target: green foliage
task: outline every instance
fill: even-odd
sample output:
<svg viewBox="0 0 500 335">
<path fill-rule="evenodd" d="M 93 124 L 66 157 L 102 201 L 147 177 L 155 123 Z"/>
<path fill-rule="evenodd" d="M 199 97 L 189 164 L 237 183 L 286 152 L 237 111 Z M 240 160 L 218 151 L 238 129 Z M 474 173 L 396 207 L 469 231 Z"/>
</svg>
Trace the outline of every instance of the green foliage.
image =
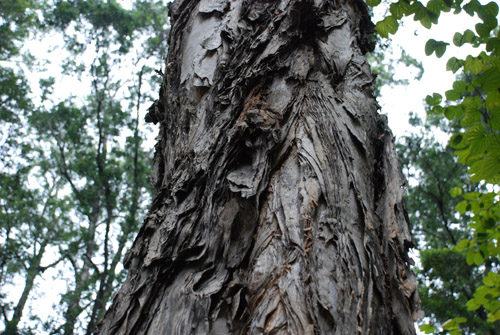
<svg viewBox="0 0 500 335">
<path fill-rule="evenodd" d="M 438 58 L 442 57 L 444 54 L 446 50 L 446 46 L 450 44 L 447 43 L 442 41 L 437 41 L 433 39 L 429 39 L 426 44 L 425 47 L 425 52 L 427 56 L 431 56 L 434 52 Z"/>
<path fill-rule="evenodd" d="M 442 95 L 437 93 L 434 93 L 432 96 L 430 95 L 427 96 L 425 102 L 426 100 L 427 105 L 431 106 L 435 106 L 440 104 L 442 101 Z"/>
<path fill-rule="evenodd" d="M 151 101 L 158 81 L 148 63 L 160 68 L 166 51 L 167 11 L 163 2 L 137 1 L 131 9 L 125 9 L 117 1 L 90 1 L 56 1 L 52 3 L 13 1 L 13 8 L 0 3 L 1 23 L 13 31 L 9 44 L 0 39 L 0 54 L 8 58 L 11 67 L 0 67 L 0 151 L 2 155 L 0 166 L 0 298 L 5 330 L 14 333 L 39 333 L 42 328 L 48 333 L 72 334 L 84 330 L 91 334 L 111 295 L 126 273 L 119 263 L 139 227 L 150 195 L 149 166 L 150 153 L 144 149 L 140 115 L 146 101 Z M 35 27 L 44 29 L 38 32 L 40 40 L 48 34 L 59 34 L 64 41 L 64 48 L 57 51 L 68 54 L 59 74 L 55 72 L 35 83 L 27 79 L 18 65 L 26 61 L 20 56 L 16 58 L 17 42 L 22 42 Z M 60 305 L 54 308 L 59 315 L 43 321 L 32 314 L 29 322 L 26 314 L 27 306 L 39 293 L 34 289 L 40 278 L 51 280 L 51 276 L 67 281 L 68 286 L 61 289 Z M 90 91 L 84 95 L 74 91 L 68 96 L 60 96 L 58 83 L 64 75 L 89 82 Z M 13 284 L 24 291 L 19 301 L 12 301 L 9 292 Z M 29 20 L 15 17 L 22 14 L 26 16 L 37 14 Z M 126 73 L 120 68 L 122 63 L 129 63 Z M 33 72 L 40 71 L 35 64 L 31 64 Z M 41 92 L 36 97 L 32 91 Z"/>
<path fill-rule="evenodd" d="M 467 266 L 473 266 L 483 279 L 474 281 L 478 284 L 471 283 L 470 287 L 475 289 L 464 306 L 462 302 L 454 312 L 460 314 L 458 308 L 466 307 L 470 311 L 475 311 L 493 330 L 500 319 L 499 251 L 498 242 L 500 235 L 500 206 L 498 188 L 500 180 L 500 60 L 500 39 L 497 16 L 499 12 L 498 4 L 494 2 L 483 4 L 476 0 L 430 0 L 425 6 L 418 1 L 408 1 L 404 7 L 400 5 L 401 0 L 390 4 L 391 14 L 377 24 L 379 34 L 384 37 L 397 31 L 398 23 L 394 21 L 410 15 L 428 29 L 437 22 L 441 13 L 452 11 L 456 13 L 464 12 L 481 20 L 473 28 L 454 34 L 452 42 L 457 47 L 468 45 L 483 50 L 460 59 L 454 56 L 450 57 L 446 65 L 446 69 L 455 73 L 461 70 L 463 74 L 445 94 L 446 100 L 444 105 L 440 94 L 435 93 L 425 98 L 432 115 L 443 115 L 457 125 L 450 139 L 450 145 L 457 157 L 459 162 L 467 166 L 471 181 L 482 184 L 484 189 L 476 191 L 466 190 L 461 192 L 455 187 L 450 190 L 454 197 L 462 199 L 455 208 L 463 219 L 470 215 L 470 235 L 456 243 L 454 250 L 464 255 Z M 480 333 L 484 330 L 478 326 L 474 326 L 470 316 L 465 318 L 458 316 L 442 324 L 443 331 L 452 334 L 460 334 L 468 325 L 472 332 Z M 446 42 L 429 39 L 424 50 L 428 56 L 434 53 L 440 58 L 446 51 Z M 432 326 L 427 326 L 422 331 L 432 332 Z M 437 271 L 438 263 L 433 263 L 433 270 Z M 385 22 L 391 22 L 389 30 Z"/>
<path fill-rule="evenodd" d="M 433 326 L 428 324 L 424 324 L 419 327 L 420 331 L 424 332 L 426 334 L 430 334 L 432 333 L 437 329 Z"/>
<path fill-rule="evenodd" d="M 421 330 L 430 332 L 448 320 L 458 316 L 468 318 L 468 323 L 461 328 L 467 333 L 488 334 L 491 328 L 477 312 L 468 310 L 465 305 L 481 282 L 481 273 L 477 268 L 466 263 L 466 254 L 462 251 L 456 251 L 452 249 L 460 240 L 471 236 L 472 231 L 469 225 L 471 219 L 468 214 L 459 216 L 455 207 L 464 200 L 462 190 L 477 192 L 483 189 L 470 181 L 466 173 L 467 169 L 456 161 L 452 148 L 443 146 L 431 135 L 441 131 L 452 132 L 459 126 L 441 119 L 431 114 L 425 122 L 413 115 L 410 122 L 421 131 L 404 137 L 398 141 L 397 148 L 404 171 L 412 186 L 408 190 L 407 201 L 408 212 L 413 228 L 414 234 L 420 248 L 420 267 L 416 272 L 419 283 L 419 292 L 422 302 L 422 308 L 431 323 Z M 426 98 L 430 105 L 437 105 L 443 99 L 438 93 Z"/>
<path fill-rule="evenodd" d="M 448 332 L 452 335 L 458 335 L 462 333 L 460 330 L 460 326 L 467 321 L 467 319 L 462 317 L 458 317 L 451 319 L 444 323 L 443 325 L 443 329 Z"/>
<path fill-rule="evenodd" d="M 27 37 L 30 31 L 38 27 L 38 18 L 36 14 L 36 9 L 42 6 L 44 2 L 31 0 L 10 0 L 0 2 L 0 60 L 8 60 L 9 58 L 18 54 L 20 46 L 20 42 Z"/>
<path fill-rule="evenodd" d="M 462 128 L 453 135 L 449 144 L 454 148 L 460 162 L 466 164 L 469 168 L 468 172 L 471 176 L 471 180 L 479 182 L 485 182 L 492 185 L 498 185 L 500 172 L 500 149 L 496 125 L 496 121 L 492 121 L 500 101 L 497 97 L 500 84 L 498 77 L 497 56 L 482 52 L 476 57 L 468 56 L 463 66 L 467 80 L 463 81 L 457 80 L 453 86 L 453 95 L 447 98 L 458 103 L 442 108 L 446 117 L 459 121 Z M 462 215 L 468 214 L 472 215 L 471 227 L 473 231 L 472 237 L 467 240 L 463 240 L 456 246 L 457 250 L 465 252 L 468 265 L 484 266 L 484 276 L 482 282 L 476 289 L 466 306 L 470 310 L 479 310 L 483 308 L 487 311 L 487 321 L 493 323 L 499 320 L 500 314 L 500 286 L 498 282 L 498 268 L 499 258 L 498 240 L 500 236 L 500 231 L 498 223 L 500 219 L 500 206 L 497 191 L 488 192 L 471 192 L 464 194 L 464 200 L 459 203 L 456 208 Z M 494 6 L 489 6 L 495 8 L 493 12 L 497 12 L 498 8 Z"/>
<path fill-rule="evenodd" d="M 75 38 L 78 34 L 68 33 L 70 25 L 78 32 L 88 31 L 87 43 L 97 36 L 107 36 L 99 41 L 102 46 L 108 46 L 113 43 L 119 46 L 118 51 L 122 54 L 128 53 L 139 32 L 154 31 L 155 37 L 149 37 L 146 42 L 147 47 L 145 51 L 149 53 L 158 51 L 165 47 L 165 32 L 167 28 L 166 18 L 167 12 L 165 5 L 160 1 L 136 1 L 134 10 L 127 10 L 114 0 L 105 2 L 101 0 L 79 0 L 75 1 L 57 0 L 53 8 L 45 13 L 45 20 L 49 26 L 70 34 L 66 36 L 69 48 L 75 50 L 86 47 Z M 85 28 L 89 25 L 93 26 L 91 30 Z"/>
<path fill-rule="evenodd" d="M 398 25 L 397 21 L 394 17 L 390 16 L 387 17 L 383 19 L 383 20 L 376 23 L 376 29 L 380 36 L 387 38 L 389 34 L 395 34 L 398 29 Z"/>
<path fill-rule="evenodd" d="M 498 13 L 498 6 L 495 2 L 491 2 L 485 5 L 480 4 L 477 0 L 472 0 L 462 6 L 463 0 L 429 0 L 425 6 L 421 1 L 400 0 L 389 3 L 390 14 L 380 21 L 376 23 L 376 29 L 380 36 L 387 38 L 389 34 L 395 34 L 399 27 L 398 20 L 404 17 L 413 17 L 415 21 L 419 21 L 425 28 L 430 29 L 433 24 L 437 24 L 441 13 L 453 11 L 457 14 L 463 10 L 471 16 L 477 15 L 483 22 L 476 24 L 475 29 L 478 35 L 479 41 L 472 31 L 468 30 L 462 34 L 456 32 L 453 42 L 459 46 L 465 43 L 477 43 L 490 37 L 490 33 L 497 27 L 498 23 L 496 17 Z M 374 1 L 367 1 L 368 5 L 373 7 L 381 3 Z"/>
</svg>

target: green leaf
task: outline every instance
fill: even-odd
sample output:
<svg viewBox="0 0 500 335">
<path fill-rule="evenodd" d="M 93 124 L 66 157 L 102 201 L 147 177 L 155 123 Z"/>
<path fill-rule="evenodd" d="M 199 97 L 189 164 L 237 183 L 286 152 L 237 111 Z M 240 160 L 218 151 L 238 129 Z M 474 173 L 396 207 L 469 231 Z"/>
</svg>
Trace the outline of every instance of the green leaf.
<svg viewBox="0 0 500 335">
<path fill-rule="evenodd" d="M 500 108 L 496 107 L 498 108 L 492 108 L 490 111 L 490 117 L 489 124 L 493 129 L 500 130 Z M 497 92 L 497 94 L 500 98 L 500 93 Z"/>
<path fill-rule="evenodd" d="M 435 52 L 437 57 L 440 58 L 444 55 L 445 51 L 446 51 L 447 43 L 443 43 L 436 47 Z"/>
<path fill-rule="evenodd" d="M 443 114 L 444 110 L 444 108 L 438 105 L 439 106 L 435 106 L 430 110 L 427 112 L 430 114 L 439 115 Z"/>
<path fill-rule="evenodd" d="M 437 41 L 433 39 L 429 39 L 426 43 L 425 48 L 425 52 L 427 56 L 431 55 L 434 51 L 435 53 L 438 58 L 442 57 L 446 50 L 448 43 L 441 41 Z"/>
<path fill-rule="evenodd" d="M 491 276 L 489 276 L 489 273 L 487 276 L 483 277 L 483 282 L 486 287 L 491 288 L 496 288 L 494 287 L 498 285 L 497 284 L 495 278 Z M 496 295 L 494 293 L 494 291 L 492 295 Z"/>
<path fill-rule="evenodd" d="M 461 33 L 457 32 L 456 31 L 453 38 L 453 42 L 455 45 L 460 47 L 461 46 L 464 44 L 463 39 L 463 35 Z"/>
<path fill-rule="evenodd" d="M 426 15 L 420 19 L 420 22 L 425 28 L 430 29 L 432 25 L 432 21 L 429 15 Z"/>
<path fill-rule="evenodd" d="M 414 20 L 417 21 L 421 19 L 427 12 L 427 10 L 423 4 L 419 1 L 412 1 L 410 7 L 409 14 L 414 14 Z"/>
<path fill-rule="evenodd" d="M 399 25 L 396 19 L 392 16 L 387 17 L 381 21 L 377 22 L 376 27 L 375 25 L 376 30 L 379 34 L 382 37 L 387 38 L 389 34 L 394 34 L 397 32 Z"/>
<path fill-rule="evenodd" d="M 411 6 L 410 9 L 410 13 L 414 13 L 414 20 L 416 21 L 420 21 L 420 22 L 424 27 L 428 29 L 431 27 L 433 19 L 431 19 L 431 13 L 434 17 L 434 21 L 438 21 L 437 20 L 438 15 L 435 14 L 430 11 L 425 7 L 418 1 L 414 1 Z"/>
<path fill-rule="evenodd" d="M 456 73 L 462 66 L 462 61 L 459 60 L 455 57 L 451 57 L 447 62 L 446 66 L 446 70 L 451 71 L 454 73 Z"/>
<path fill-rule="evenodd" d="M 442 8 L 442 2 L 437 0 L 431 0 L 426 4 L 427 9 L 433 13 L 438 14 L 441 12 Z"/>
<path fill-rule="evenodd" d="M 463 147 L 465 148 L 457 149 L 456 148 L 455 153 L 458 158 L 457 159 L 458 162 L 464 164 L 466 164 L 466 161 L 469 159 L 470 155 L 470 151 L 468 147 Z"/>
<path fill-rule="evenodd" d="M 495 284 L 494 280 L 493 279 L 493 278 L 486 276 L 487 277 L 483 277 L 483 281 L 484 285 L 488 286 L 489 287 L 493 287 Z"/>
<path fill-rule="evenodd" d="M 484 132 L 484 127 L 481 125 L 477 125 L 468 129 L 466 135 L 467 141 L 470 145 L 472 155 L 473 154 L 480 154 L 486 151 L 490 143 L 490 139 Z"/>
<path fill-rule="evenodd" d="M 457 211 L 462 215 L 464 215 L 465 214 L 467 210 L 468 202 L 464 200 L 463 200 L 457 204 L 455 208 L 456 212 Z"/>
<path fill-rule="evenodd" d="M 488 156 L 485 160 L 485 168 L 489 171 L 487 176 L 486 176 L 485 180 L 487 183 L 498 184 L 500 181 L 500 169 L 499 165 L 500 159 L 500 155 L 490 152 L 489 151 Z"/>
<path fill-rule="evenodd" d="M 500 86 L 500 72 L 497 67 L 493 67 L 481 74 L 477 79 L 481 86 L 485 91 L 497 91 Z"/>
<path fill-rule="evenodd" d="M 460 196 L 462 193 L 462 188 L 458 187 L 452 187 L 450 191 L 450 195 L 454 198 Z"/>
<path fill-rule="evenodd" d="M 430 334 L 434 332 L 436 329 L 435 327 L 429 324 L 422 324 L 424 325 L 420 325 L 419 329 L 426 334 Z"/>
<path fill-rule="evenodd" d="M 478 182 L 482 180 L 486 180 L 493 177 L 498 176 L 500 172 L 500 157 L 489 155 L 485 159 L 477 161 L 473 163 L 469 170 L 469 174 L 471 174 L 471 181 Z"/>
<path fill-rule="evenodd" d="M 466 261 L 468 265 L 472 265 L 474 264 L 475 252 L 473 250 L 469 250 L 466 256 Z"/>
<path fill-rule="evenodd" d="M 468 4 L 464 5 L 463 8 L 470 16 L 474 16 L 474 12 L 478 12 L 480 9 L 481 8 L 481 4 L 476 0 L 471 0 Z"/>
<path fill-rule="evenodd" d="M 426 99 L 426 103 L 430 106 L 433 106 L 438 105 L 441 103 L 442 99 L 442 95 L 434 92 L 432 96 L 428 95 L 427 95 Z"/>
<path fill-rule="evenodd" d="M 460 99 L 461 97 L 461 96 L 457 91 L 453 90 L 449 90 L 445 92 L 446 99 L 449 101 L 455 101 Z"/>
<path fill-rule="evenodd" d="M 459 133 L 456 133 L 452 135 L 449 142 L 450 142 L 450 146 L 454 148 L 458 148 L 463 142 L 464 136 L 463 138 L 463 134 Z"/>
<path fill-rule="evenodd" d="M 496 37 L 488 39 L 486 46 L 486 50 L 489 52 L 493 52 L 496 56 L 500 55 L 500 39 Z"/>
<path fill-rule="evenodd" d="M 453 42 L 454 44 L 459 47 L 466 43 L 473 43 L 477 37 L 474 33 L 474 32 L 469 29 L 468 29 L 462 34 L 458 32 L 454 33 Z"/>
<path fill-rule="evenodd" d="M 496 245 L 496 244 L 490 241 L 488 244 L 489 253 L 493 255 L 494 255 L 498 256 L 500 253 L 500 246 L 498 249 Z"/>
<path fill-rule="evenodd" d="M 474 121 L 479 121 L 480 114 L 479 111 L 482 105 L 482 101 L 480 97 L 476 96 L 468 96 L 463 100 L 462 104 L 465 113 L 470 117 L 473 115 L 477 117 L 478 118 Z"/>
<path fill-rule="evenodd" d="M 498 4 L 492 1 L 485 5 L 481 6 L 481 7 L 478 12 L 478 16 L 484 21 L 488 19 L 489 18 L 494 18 L 498 15 L 499 9 Z"/>
<path fill-rule="evenodd" d="M 490 146 L 490 137 L 486 136 L 485 137 L 483 133 L 483 136 L 473 141 L 470 146 L 470 150 L 471 154 L 475 155 L 478 154 L 482 154 L 487 151 L 489 144 Z"/>
<path fill-rule="evenodd" d="M 475 25 L 475 29 L 479 36 L 482 37 L 487 37 L 490 33 L 490 31 L 494 29 L 496 25 L 492 24 L 482 23 L 478 23 Z"/>
<path fill-rule="evenodd" d="M 467 85 L 465 81 L 460 80 L 453 82 L 453 88 L 456 92 L 460 94 L 464 94 L 465 93 L 467 89 Z"/>
<path fill-rule="evenodd" d="M 494 313 L 488 313 L 488 316 L 487 321 L 491 323 L 493 323 L 499 320 L 500 320 L 500 310 L 499 310 Z"/>
<path fill-rule="evenodd" d="M 401 0 L 396 3 L 392 3 L 390 6 L 390 12 L 395 18 L 399 20 L 400 19 L 409 12 L 410 6 L 407 2 Z"/>
<path fill-rule="evenodd" d="M 375 7 L 379 5 L 381 2 L 381 0 L 366 0 L 367 5 L 371 7 Z"/>
<path fill-rule="evenodd" d="M 478 74 L 482 69 L 483 62 L 477 57 L 473 57 L 469 55 L 468 55 L 465 61 L 464 67 L 464 71 L 466 72 L 470 71 L 474 74 Z"/>
<path fill-rule="evenodd" d="M 474 258 L 474 263 L 475 265 L 480 266 L 484 261 L 484 259 L 480 252 L 476 252 Z"/>
<path fill-rule="evenodd" d="M 432 39 L 430 39 L 426 42 L 425 47 L 425 54 L 428 56 L 432 55 L 432 52 L 433 54 L 435 50 L 435 46 L 436 40 Z"/>
<path fill-rule="evenodd" d="M 452 319 L 451 319 L 447 320 L 447 321 L 442 324 L 444 325 L 442 325 L 444 329 L 448 330 L 453 329 L 453 328 L 455 325 Z"/>
<path fill-rule="evenodd" d="M 480 307 L 480 303 L 479 305 L 475 300 L 476 299 L 470 299 L 466 304 L 467 310 L 471 311 L 476 310 Z"/>
<path fill-rule="evenodd" d="M 458 244 L 454 247 L 455 250 L 461 252 L 465 250 L 469 247 L 469 241 L 465 239 L 461 239 Z"/>
<path fill-rule="evenodd" d="M 496 108 L 500 107 L 500 92 L 498 91 L 489 91 L 487 96 L 486 99 L 486 108 L 491 111 L 490 112 L 491 114 L 495 113 Z"/>
<path fill-rule="evenodd" d="M 472 30 L 468 29 L 464 32 L 463 36 L 464 42 L 467 43 L 472 43 L 477 37 Z"/>
<path fill-rule="evenodd" d="M 442 325 L 444 329 L 450 331 L 450 333 L 454 333 L 452 332 L 459 329 L 458 328 L 461 323 L 465 323 L 467 320 L 466 318 L 460 317 L 456 317 L 456 318 L 448 320 Z"/>
</svg>

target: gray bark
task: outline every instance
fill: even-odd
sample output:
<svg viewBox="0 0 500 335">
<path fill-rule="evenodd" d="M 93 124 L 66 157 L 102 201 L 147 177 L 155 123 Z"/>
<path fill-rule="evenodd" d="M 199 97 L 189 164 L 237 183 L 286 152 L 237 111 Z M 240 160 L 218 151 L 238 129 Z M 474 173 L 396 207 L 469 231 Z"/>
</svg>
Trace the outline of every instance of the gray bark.
<svg viewBox="0 0 500 335">
<path fill-rule="evenodd" d="M 413 334 L 418 307 L 415 278 L 409 268 L 408 249 L 413 245 L 402 197 L 404 181 L 394 151 L 392 136 L 372 94 L 373 79 L 364 54 L 373 48 L 370 35 L 373 29 L 365 4 L 357 0 L 178 0 L 170 5 L 172 27 L 165 76 L 159 99 L 151 108 L 147 118 L 162 125 L 153 165 L 153 179 L 158 191 L 149 214 L 125 260 L 129 276 L 115 297 L 100 326 L 100 334 Z"/>
</svg>

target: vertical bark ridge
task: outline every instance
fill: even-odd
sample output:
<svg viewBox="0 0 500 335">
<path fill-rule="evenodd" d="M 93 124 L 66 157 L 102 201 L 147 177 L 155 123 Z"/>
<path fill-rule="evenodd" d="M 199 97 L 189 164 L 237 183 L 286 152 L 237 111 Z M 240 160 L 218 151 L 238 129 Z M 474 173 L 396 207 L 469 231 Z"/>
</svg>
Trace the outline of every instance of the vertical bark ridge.
<svg viewBox="0 0 500 335">
<path fill-rule="evenodd" d="M 392 137 L 372 95 L 373 78 L 363 54 L 374 47 L 370 39 L 373 28 L 364 3 L 356 0 L 329 1 L 325 0 L 178 0 L 171 4 L 172 29 L 164 82 L 157 103 L 158 111 L 148 119 L 162 122 L 153 165 L 153 180 L 158 190 L 149 215 L 125 260 L 129 275 L 103 320 L 98 334 L 413 334 L 418 306 L 415 279 L 409 268 L 408 250 L 412 243 L 402 197 L 403 179 L 395 156 Z"/>
</svg>

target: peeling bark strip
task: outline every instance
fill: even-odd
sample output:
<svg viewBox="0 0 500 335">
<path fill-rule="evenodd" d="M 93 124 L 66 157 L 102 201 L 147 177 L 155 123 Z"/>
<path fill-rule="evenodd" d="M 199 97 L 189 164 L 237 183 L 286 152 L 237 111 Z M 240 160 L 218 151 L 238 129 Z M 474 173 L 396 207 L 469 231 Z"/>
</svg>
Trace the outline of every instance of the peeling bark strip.
<svg viewBox="0 0 500 335">
<path fill-rule="evenodd" d="M 158 193 L 149 215 L 125 261 L 131 272 L 100 325 L 101 334 L 413 334 L 418 302 L 415 279 L 409 268 L 408 248 L 413 245 L 402 197 L 404 181 L 395 156 L 392 137 L 372 95 L 373 78 L 363 53 L 373 49 L 370 35 L 374 29 L 362 0 L 176 0 L 171 6 L 172 29 L 165 78 L 160 98 L 150 110 L 149 120 L 161 122 L 160 139 L 156 147 L 153 177 Z"/>
</svg>

